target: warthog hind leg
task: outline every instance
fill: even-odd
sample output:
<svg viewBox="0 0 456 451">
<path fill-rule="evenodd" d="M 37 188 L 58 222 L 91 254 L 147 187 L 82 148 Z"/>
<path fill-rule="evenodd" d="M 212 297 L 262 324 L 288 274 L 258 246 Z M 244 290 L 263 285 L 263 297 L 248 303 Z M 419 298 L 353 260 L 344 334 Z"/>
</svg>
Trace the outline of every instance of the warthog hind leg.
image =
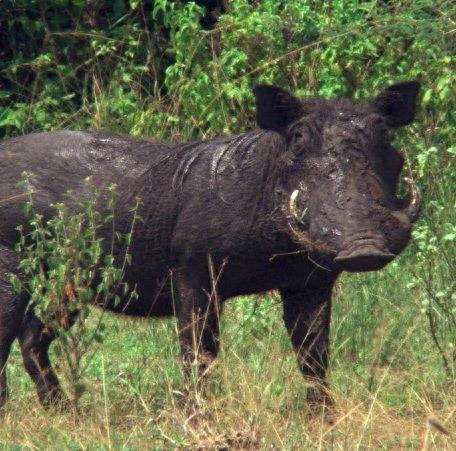
<svg viewBox="0 0 456 451">
<path fill-rule="evenodd" d="M 44 406 L 56 405 L 63 404 L 66 399 L 62 391 L 57 377 L 53 369 L 49 360 L 48 351 L 50 345 L 55 338 L 55 334 L 44 325 L 30 309 L 25 316 L 18 337 L 23 359 L 24 367 L 32 379 L 36 386 L 37 394 L 40 401 Z"/>
<path fill-rule="evenodd" d="M 14 292 L 9 280 L 9 273 L 15 272 L 18 264 L 18 257 L 16 253 L 10 249 L 0 246 L 0 408 L 5 404 L 7 397 L 7 389 L 6 366 L 12 343 L 16 337 L 22 321 L 24 313 L 29 297 L 25 292 L 21 295 Z"/>
</svg>

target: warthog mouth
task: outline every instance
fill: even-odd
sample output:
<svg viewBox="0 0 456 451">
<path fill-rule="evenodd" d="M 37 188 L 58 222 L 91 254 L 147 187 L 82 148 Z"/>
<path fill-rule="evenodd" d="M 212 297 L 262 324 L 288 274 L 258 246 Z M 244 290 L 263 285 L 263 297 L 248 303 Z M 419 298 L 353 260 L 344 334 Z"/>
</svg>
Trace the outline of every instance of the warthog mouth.
<svg viewBox="0 0 456 451">
<path fill-rule="evenodd" d="M 339 252 L 334 261 L 340 269 L 352 272 L 356 272 L 375 271 L 381 269 L 395 258 L 395 255 L 372 243 L 360 244 L 350 249 Z"/>
</svg>

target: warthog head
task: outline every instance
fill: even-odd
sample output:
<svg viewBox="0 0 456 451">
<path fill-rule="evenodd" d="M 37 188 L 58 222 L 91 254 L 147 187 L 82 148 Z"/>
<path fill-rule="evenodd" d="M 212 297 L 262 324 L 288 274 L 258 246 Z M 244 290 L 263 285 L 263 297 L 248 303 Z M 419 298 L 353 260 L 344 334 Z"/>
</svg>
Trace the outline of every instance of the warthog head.
<svg viewBox="0 0 456 451">
<path fill-rule="evenodd" d="M 314 249 L 326 257 L 327 262 L 338 269 L 352 271 L 366 271 L 380 269 L 401 252 L 409 240 L 411 227 L 419 215 L 420 203 L 419 194 L 410 179 L 404 179 L 410 192 L 408 200 L 399 199 L 396 194 L 404 158 L 392 145 L 392 136 L 396 128 L 409 124 L 414 120 L 419 83 L 414 80 L 390 86 L 369 102 L 359 102 L 342 99 L 327 100 L 321 99 L 299 100 L 287 92 L 274 86 L 260 85 L 255 88 L 258 124 L 262 129 L 278 131 L 285 143 L 280 156 L 280 179 L 276 194 L 280 199 L 282 211 L 288 216 L 288 225 L 294 238 L 303 245 Z"/>
</svg>

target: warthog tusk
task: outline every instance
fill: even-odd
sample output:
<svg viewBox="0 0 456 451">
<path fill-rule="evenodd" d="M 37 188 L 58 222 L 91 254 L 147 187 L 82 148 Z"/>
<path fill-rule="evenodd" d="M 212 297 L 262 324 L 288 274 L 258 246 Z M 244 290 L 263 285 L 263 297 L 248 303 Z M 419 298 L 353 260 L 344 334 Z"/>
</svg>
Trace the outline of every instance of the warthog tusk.
<svg viewBox="0 0 456 451">
<path fill-rule="evenodd" d="M 299 216 L 296 205 L 297 196 L 299 195 L 299 190 L 297 189 L 295 189 L 290 196 L 289 205 L 289 211 L 290 213 L 294 218 L 299 219 Z"/>
<path fill-rule="evenodd" d="M 409 197 L 410 199 L 408 204 L 404 211 L 410 220 L 411 222 L 415 222 L 419 216 L 421 205 L 421 197 L 418 189 L 410 178 L 405 177 L 404 180 L 408 187 L 409 193 Z"/>
</svg>

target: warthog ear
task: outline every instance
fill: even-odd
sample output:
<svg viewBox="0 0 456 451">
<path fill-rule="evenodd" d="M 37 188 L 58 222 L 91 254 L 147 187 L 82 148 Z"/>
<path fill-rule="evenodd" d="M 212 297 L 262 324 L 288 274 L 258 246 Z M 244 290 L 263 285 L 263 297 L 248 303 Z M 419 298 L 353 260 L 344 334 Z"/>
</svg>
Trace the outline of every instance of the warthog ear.
<svg viewBox="0 0 456 451">
<path fill-rule="evenodd" d="M 254 87 L 254 92 L 256 100 L 256 118 L 258 126 L 263 129 L 272 130 L 283 133 L 288 125 L 303 115 L 303 111 L 301 102 L 287 91 L 275 86 L 269 85 L 258 85 Z"/>
<path fill-rule="evenodd" d="M 408 81 L 406 82 L 398 83 L 387 88 L 376 97 L 373 101 L 374 108 L 386 118 L 390 127 L 397 127 L 409 124 L 413 121 L 415 116 L 418 93 L 420 88 L 420 83 L 417 81 Z"/>
</svg>

